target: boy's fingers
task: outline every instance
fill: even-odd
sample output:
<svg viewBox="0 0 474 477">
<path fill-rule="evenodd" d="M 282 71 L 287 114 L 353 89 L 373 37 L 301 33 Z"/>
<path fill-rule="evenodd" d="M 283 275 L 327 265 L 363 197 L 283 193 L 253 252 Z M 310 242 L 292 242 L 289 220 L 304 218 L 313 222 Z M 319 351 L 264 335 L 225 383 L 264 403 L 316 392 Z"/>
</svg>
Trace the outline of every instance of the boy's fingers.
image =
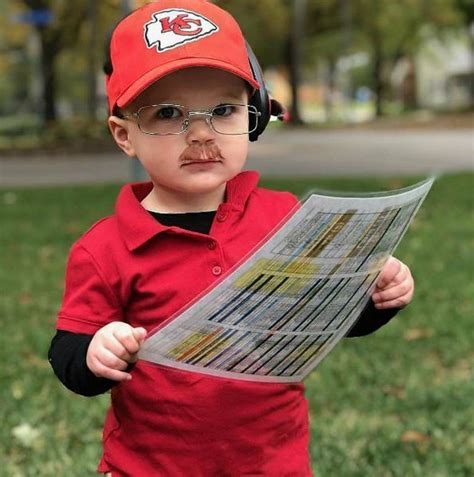
<svg viewBox="0 0 474 477">
<path fill-rule="evenodd" d="M 147 332 L 145 329 L 140 327 L 141 328 L 133 328 L 133 332 L 135 337 L 139 342 L 139 348 L 143 342 L 146 338 Z M 136 353 L 131 355 L 129 361 L 130 363 L 134 363 L 138 361 L 138 349 Z"/>
<path fill-rule="evenodd" d="M 133 328 L 132 331 L 134 335 L 136 340 L 141 344 L 144 340 L 146 338 L 147 332 L 145 328 L 141 327 L 136 327 L 138 328 Z"/>
<path fill-rule="evenodd" d="M 399 308 L 403 307 L 410 303 L 410 302 L 412 298 L 412 293 L 411 293 L 406 294 L 406 295 L 398 297 L 395 299 L 378 303 L 375 303 L 375 307 L 378 309 L 382 309 Z"/>
<path fill-rule="evenodd" d="M 116 356 L 128 362 L 132 362 L 130 360 L 132 355 L 128 352 L 124 345 L 114 336 L 111 340 L 107 343 L 106 348 L 110 351 Z"/>
<path fill-rule="evenodd" d="M 378 286 L 376 291 L 378 292 L 391 290 L 391 289 L 400 285 L 406 282 L 412 282 L 411 274 L 408 267 L 402 263 L 399 272 L 393 277 L 391 281 L 386 284 L 383 288 Z"/>
<path fill-rule="evenodd" d="M 138 353 L 135 354 L 130 356 L 129 364 L 130 363 L 132 364 L 137 362 L 139 358 L 138 357 Z"/>
<path fill-rule="evenodd" d="M 376 303 L 380 303 L 393 300 L 411 293 L 412 289 L 411 283 L 407 279 L 400 284 L 376 293 L 372 295 L 372 300 Z"/>
<path fill-rule="evenodd" d="M 116 381 L 120 382 L 125 381 L 132 379 L 130 374 L 120 370 L 112 369 L 99 362 L 97 363 L 93 372 L 96 376 Z"/>
<path fill-rule="evenodd" d="M 129 363 L 117 356 L 108 349 L 104 349 L 97 358 L 100 363 L 108 368 L 119 370 L 123 370 L 127 369 Z"/>
<path fill-rule="evenodd" d="M 382 270 L 376 285 L 377 288 L 382 289 L 386 287 L 400 272 L 402 268 L 402 263 L 397 259 L 391 256 L 387 261 Z"/>
<path fill-rule="evenodd" d="M 113 335 L 124 347 L 130 355 L 135 354 L 140 349 L 141 343 L 136 337 L 132 327 L 127 326 L 127 328 L 121 328 L 114 330 Z"/>
</svg>

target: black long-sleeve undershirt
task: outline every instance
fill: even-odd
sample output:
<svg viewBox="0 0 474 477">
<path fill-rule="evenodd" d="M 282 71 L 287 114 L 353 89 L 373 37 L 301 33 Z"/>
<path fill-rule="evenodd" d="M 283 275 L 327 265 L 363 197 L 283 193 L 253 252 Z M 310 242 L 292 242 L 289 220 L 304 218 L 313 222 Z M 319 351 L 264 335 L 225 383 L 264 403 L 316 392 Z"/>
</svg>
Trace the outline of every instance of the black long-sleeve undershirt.
<svg viewBox="0 0 474 477">
<path fill-rule="evenodd" d="M 87 351 L 94 335 L 81 334 L 58 330 L 52 340 L 48 354 L 49 361 L 57 377 L 70 390 L 78 394 L 86 396 L 94 396 L 107 392 L 115 385 L 117 381 L 97 377 L 88 368 L 86 362 Z M 164 225 L 175 226 L 203 233 L 209 233 L 214 218 L 215 212 L 208 212 L 177 214 L 160 214 L 152 212 L 150 213 Z M 371 300 L 363 313 L 347 335 L 349 337 L 355 337 L 364 336 L 372 333 L 390 321 L 397 313 L 399 309 L 377 310 Z"/>
</svg>

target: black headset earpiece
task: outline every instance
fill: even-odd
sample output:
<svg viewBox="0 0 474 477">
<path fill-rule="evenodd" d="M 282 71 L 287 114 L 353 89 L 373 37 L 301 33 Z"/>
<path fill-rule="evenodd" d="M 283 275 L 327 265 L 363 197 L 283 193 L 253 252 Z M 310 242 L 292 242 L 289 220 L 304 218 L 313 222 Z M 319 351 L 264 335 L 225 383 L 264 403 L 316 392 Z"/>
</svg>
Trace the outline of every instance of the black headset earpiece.
<svg viewBox="0 0 474 477">
<path fill-rule="evenodd" d="M 260 89 L 256 90 L 252 97 L 251 97 L 248 104 L 255 106 L 260 113 L 260 117 L 258 119 L 258 125 L 256 130 L 249 134 L 249 140 L 252 142 L 257 141 L 258 137 L 263 133 L 267 126 L 271 116 L 275 116 L 282 120 L 284 115 L 285 109 L 279 102 L 270 97 L 266 87 L 262 71 L 258 61 L 250 45 L 246 42 L 247 49 L 250 66 L 255 80 L 260 84 Z"/>
<path fill-rule="evenodd" d="M 249 140 L 253 142 L 257 140 L 260 135 L 265 129 L 270 119 L 270 110 L 269 97 L 264 80 L 262 71 L 258 61 L 251 47 L 247 42 L 246 44 L 250 66 L 255 80 L 260 84 L 260 88 L 253 94 L 249 101 L 249 104 L 255 106 L 260 115 L 258 119 L 258 126 L 256 130 L 249 135 Z"/>
</svg>

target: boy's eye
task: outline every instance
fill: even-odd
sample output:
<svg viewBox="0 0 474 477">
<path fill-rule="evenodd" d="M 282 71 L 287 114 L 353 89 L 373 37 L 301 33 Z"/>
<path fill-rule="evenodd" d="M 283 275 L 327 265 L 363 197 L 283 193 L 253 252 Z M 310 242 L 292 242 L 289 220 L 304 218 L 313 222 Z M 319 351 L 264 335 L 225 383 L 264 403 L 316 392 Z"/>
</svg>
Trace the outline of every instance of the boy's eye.
<svg viewBox="0 0 474 477">
<path fill-rule="evenodd" d="M 156 119 L 163 119 L 163 120 L 180 118 L 182 115 L 182 111 L 178 108 L 174 106 L 161 106 L 163 107 L 158 107 L 154 115 Z"/>
<path fill-rule="evenodd" d="M 224 117 L 232 115 L 235 111 L 235 106 L 231 105 L 218 105 L 220 106 L 216 106 L 213 110 L 213 116 L 222 117 Z"/>
</svg>

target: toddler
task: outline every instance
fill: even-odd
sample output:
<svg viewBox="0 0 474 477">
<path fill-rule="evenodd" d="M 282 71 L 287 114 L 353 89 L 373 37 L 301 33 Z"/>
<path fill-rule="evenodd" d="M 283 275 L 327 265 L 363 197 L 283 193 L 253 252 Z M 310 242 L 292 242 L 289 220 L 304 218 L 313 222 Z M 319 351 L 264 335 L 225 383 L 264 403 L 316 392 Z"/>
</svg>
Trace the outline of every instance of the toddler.
<svg viewBox="0 0 474 477">
<path fill-rule="evenodd" d="M 149 176 L 149 182 L 125 185 L 118 196 L 114 214 L 97 222 L 72 246 L 67 267 L 64 296 L 49 354 L 50 362 L 61 381 L 72 391 L 89 397 L 111 390 L 111 404 L 103 430 L 103 453 L 97 471 L 113 476 L 213 477 L 254 475 L 273 476 L 310 476 L 308 411 L 303 384 L 263 383 L 225 379 L 158 366 L 137 360 L 137 354 L 147 334 L 216 281 L 261 241 L 298 203 L 293 194 L 258 188 L 258 173 L 244 170 L 250 140 L 255 140 L 263 132 L 271 114 L 281 114 L 279 103 L 268 99 L 259 69 L 235 20 L 226 12 L 205 0 L 161 0 L 147 4 L 122 20 L 111 34 L 110 57 L 106 66 L 110 132 L 118 146 L 129 156 L 138 158 Z M 371 333 L 389 321 L 413 296 L 413 281 L 408 267 L 392 257 L 384 267 L 371 302 L 349 334 L 355 336 Z"/>
</svg>

